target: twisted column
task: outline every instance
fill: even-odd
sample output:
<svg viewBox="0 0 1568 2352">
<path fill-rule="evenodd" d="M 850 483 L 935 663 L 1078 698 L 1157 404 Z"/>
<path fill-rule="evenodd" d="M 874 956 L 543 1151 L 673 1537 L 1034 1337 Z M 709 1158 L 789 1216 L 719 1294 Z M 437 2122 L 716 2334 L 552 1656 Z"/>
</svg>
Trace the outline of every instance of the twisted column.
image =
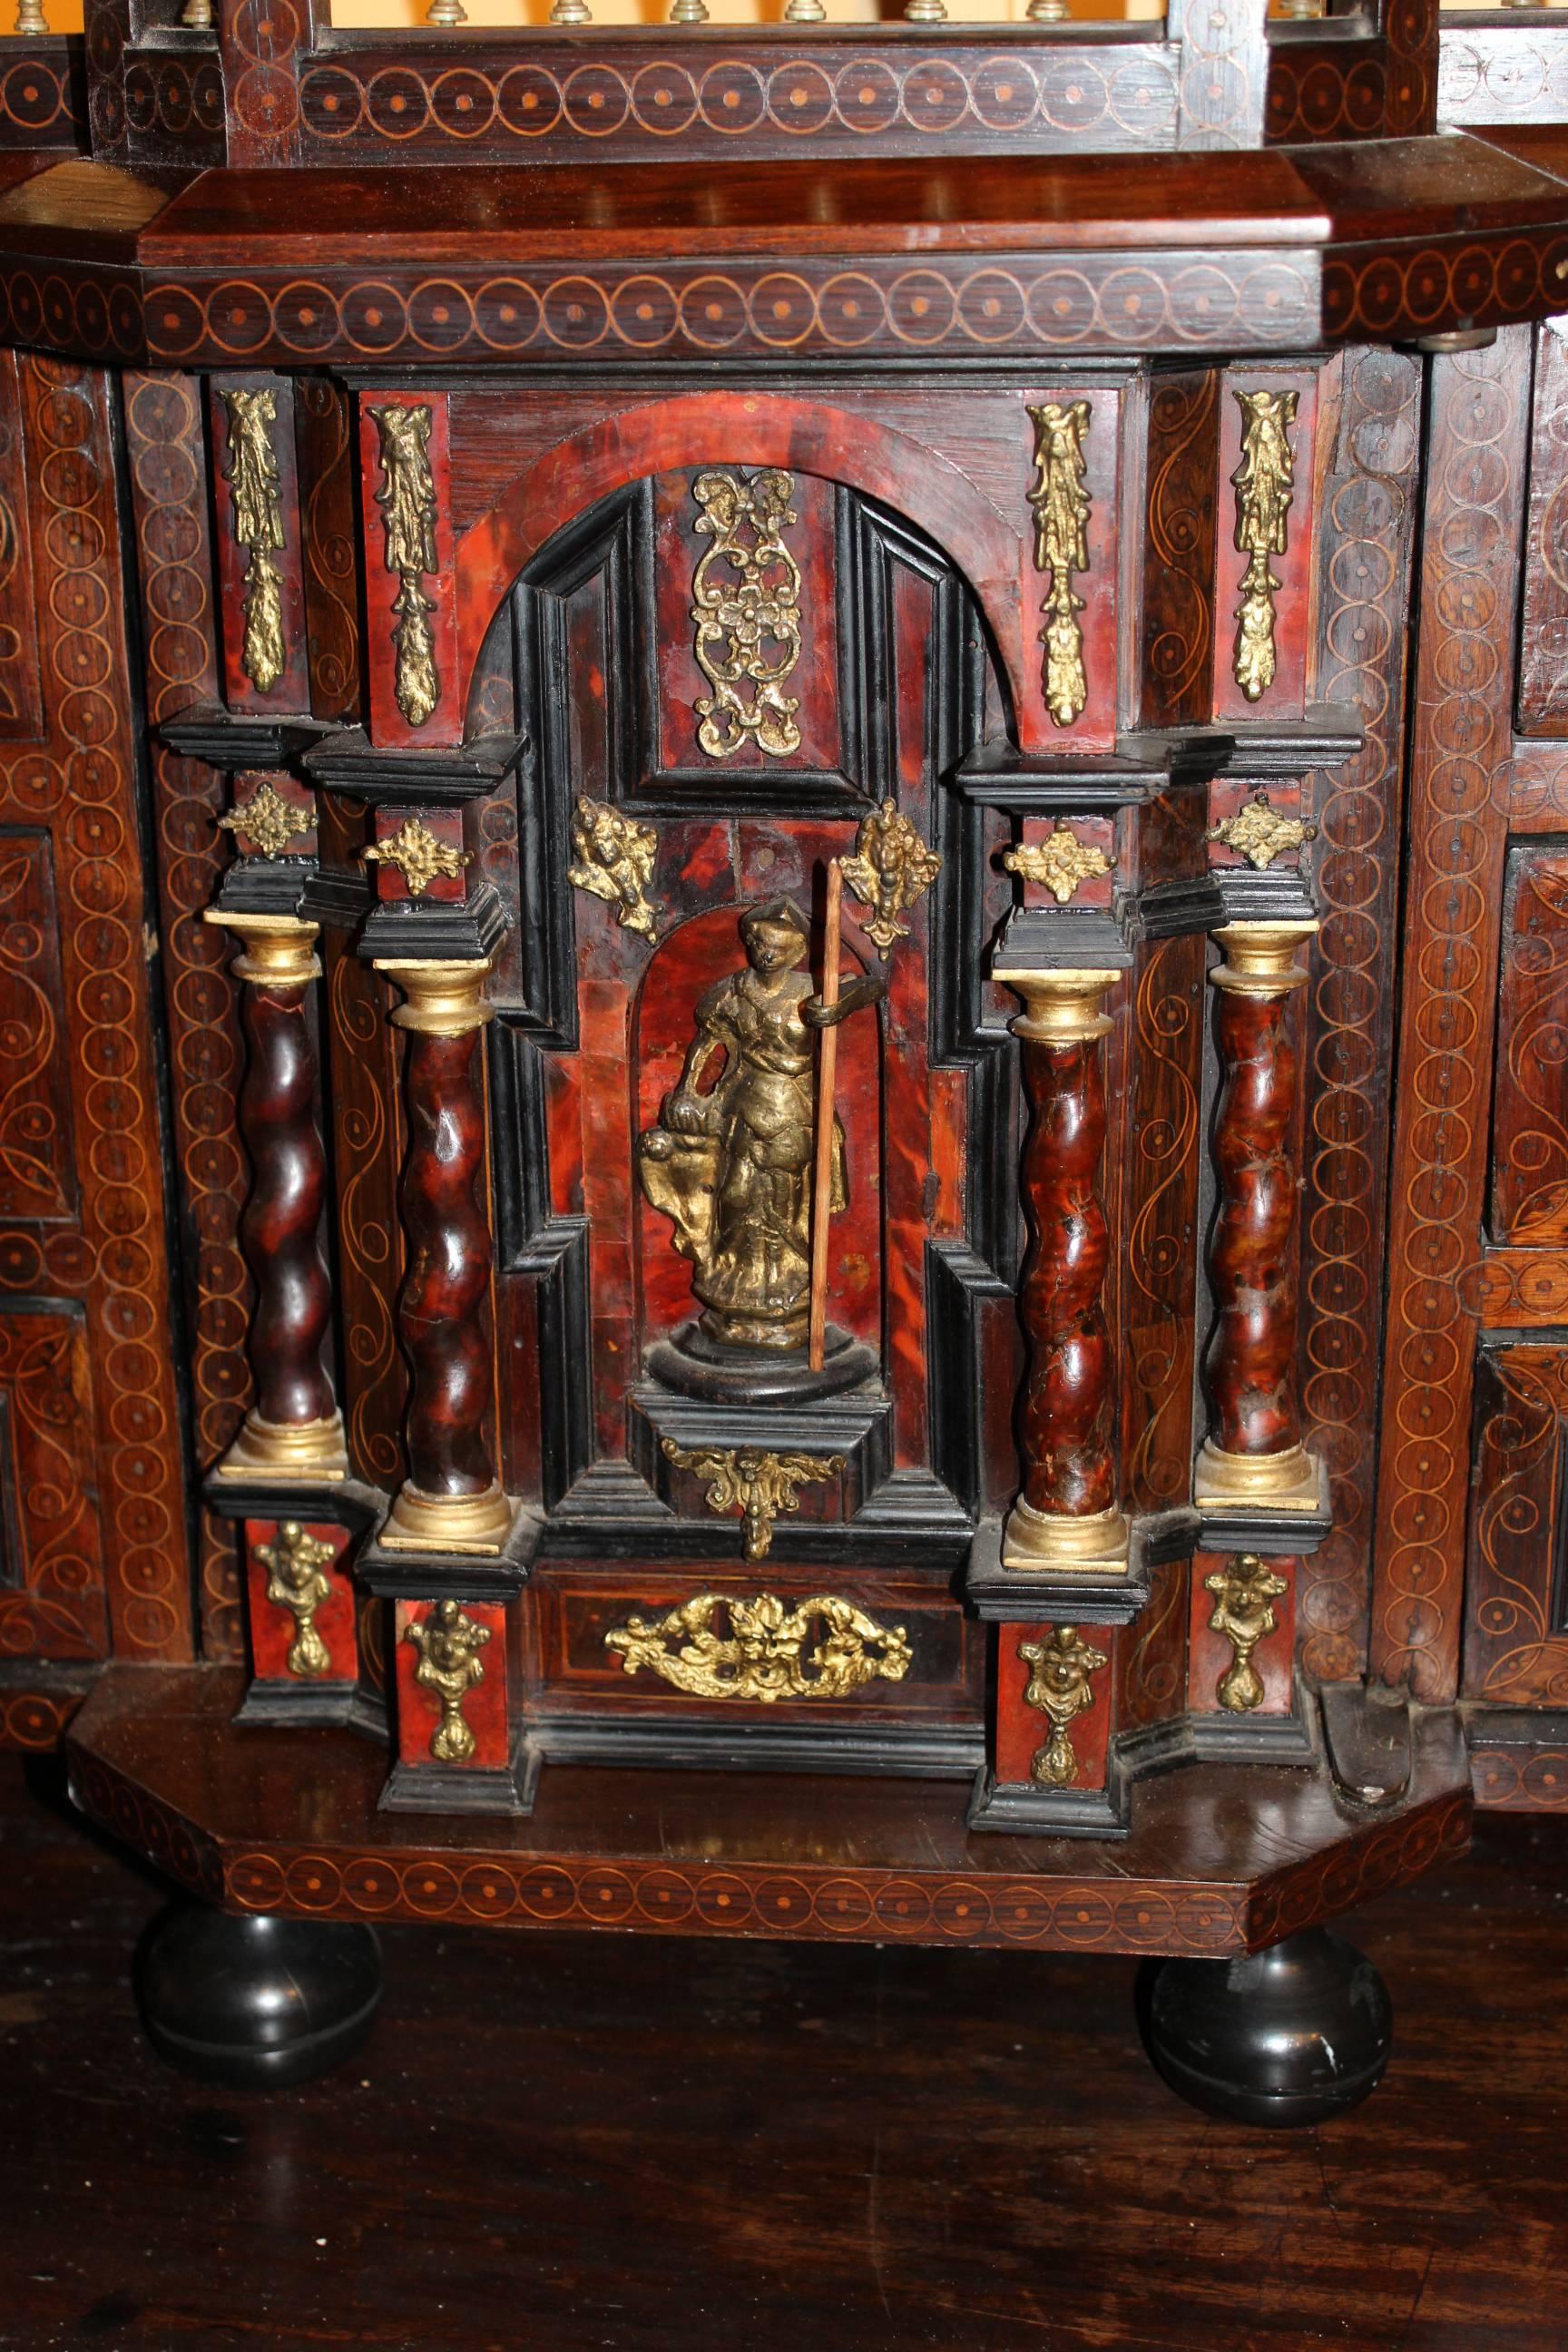
<svg viewBox="0 0 1568 2352">
<path fill-rule="evenodd" d="M 490 1429 L 494 1371 L 490 1290 L 492 1241 L 481 1193 L 485 1154 L 481 1031 L 493 1014 L 483 995 L 490 962 L 388 960 L 374 965 L 397 984 L 406 1000 L 390 1017 L 408 1036 L 405 1081 L 410 1140 L 399 1191 L 399 1208 L 407 1246 L 407 1270 L 398 1307 L 399 1333 L 413 1371 L 405 1429 L 408 1473 L 380 1539 L 392 1549 L 494 1553 L 503 1546 L 513 1517 L 493 1465 Z"/>
<path fill-rule="evenodd" d="M 1310 977 L 1295 952 L 1316 934 L 1316 923 L 1237 921 L 1215 933 L 1227 959 L 1209 975 L 1219 992 L 1216 1026 L 1222 1080 L 1215 1130 L 1220 1197 L 1208 1260 L 1216 1320 L 1204 1362 L 1210 1404 L 1210 1430 L 1198 1459 L 1194 1493 L 1205 1513 L 1245 1507 L 1314 1509 L 1320 1501 L 1316 1468 L 1304 1448 L 1296 1374 L 1298 1313 L 1298 1174 L 1289 1145 L 1299 1080 L 1299 1058 L 1289 1033 L 1289 999 Z"/>
<path fill-rule="evenodd" d="M 347 1470 L 342 1420 L 322 1356 L 331 1314 L 331 1288 L 318 1238 L 326 1191 L 325 1156 L 316 1114 L 317 1061 L 307 997 L 321 969 L 314 951 L 318 925 L 295 917 L 210 910 L 205 918 L 234 932 L 243 946 L 232 967 L 244 984 L 242 1021 L 249 1054 L 238 1103 L 238 1125 L 252 1167 L 252 1186 L 239 1223 L 239 1244 L 257 1289 L 247 1343 L 257 1400 L 218 1469 L 223 1477 L 301 1481 L 342 1478 Z"/>
<path fill-rule="evenodd" d="M 1114 970 L 997 971 L 1025 1001 L 1026 1013 L 1011 1024 L 1022 1045 L 1023 1074 L 1032 1114 L 1022 1169 L 1022 1194 L 1030 1236 L 1020 1287 L 1020 1315 L 1030 1350 L 1019 1415 L 1024 1486 L 1004 1529 L 1002 1561 L 1009 1569 L 1120 1574 L 1127 1569 L 1129 1529 L 1120 1506 L 1112 1347 L 1101 1301 L 1109 1244 L 1106 1215 L 1097 1188 L 1106 1131 L 1102 1038 L 1111 1026 L 1103 1003 L 1119 975 Z"/>
</svg>

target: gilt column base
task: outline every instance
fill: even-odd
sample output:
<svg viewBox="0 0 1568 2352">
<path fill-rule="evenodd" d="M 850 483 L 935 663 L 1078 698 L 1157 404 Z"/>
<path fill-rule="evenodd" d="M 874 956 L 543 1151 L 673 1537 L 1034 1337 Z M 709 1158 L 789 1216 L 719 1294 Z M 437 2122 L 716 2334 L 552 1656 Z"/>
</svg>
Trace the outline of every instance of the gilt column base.
<svg viewBox="0 0 1568 2352">
<path fill-rule="evenodd" d="M 216 1468 L 216 1477 L 239 1481 L 319 1484 L 347 1479 L 349 1468 L 342 1414 L 334 1411 L 331 1415 L 303 1423 L 272 1423 L 252 1411 Z"/>
<path fill-rule="evenodd" d="M 1226 1453 L 1206 1440 L 1199 1454 L 1194 1474 L 1194 1498 L 1204 1517 L 1268 1509 L 1316 1515 L 1326 1507 L 1325 1483 L 1321 1463 L 1299 1444 L 1282 1452 L 1263 1455 L 1241 1455 Z"/>
<path fill-rule="evenodd" d="M 405 1482 L 377 1539 L 381 1549 L 440 1554 L 500 1555 L 505 1549 L 517 1515 L 517 1507 L 498 1483 L 479 1495 L 465 1496 L 434 1496 Z"/>
<path fill-rule="evenodd" d="M 1032 1572 L 1107 1577 L 1127 1574 L 1129 1567 L 1131 1530 L 1126 1515 L 1115 1508 L 1079 1517 L 1038 1512 L 1020 1497 L 1015 1504 L 1004 1527 L 1001 1555 L 1003 1568 Z"/>
</svg>

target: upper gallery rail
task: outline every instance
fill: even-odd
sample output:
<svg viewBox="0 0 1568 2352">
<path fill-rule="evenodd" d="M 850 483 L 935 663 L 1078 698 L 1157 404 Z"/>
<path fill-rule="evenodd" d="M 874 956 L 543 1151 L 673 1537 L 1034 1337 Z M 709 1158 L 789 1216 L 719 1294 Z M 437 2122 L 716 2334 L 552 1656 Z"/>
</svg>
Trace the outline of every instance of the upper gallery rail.
<svg viewBox="0 0 1568 2352">
<path fill-rule="evenodd" d="M 960 17 L 976 0 L 381 0 L 423 21 L 366 24 L 367 0 L 349 0 L 361 21 L 335 24 L 329 0 L 86 0 L 86 37 L 49 31 L 47 9 L 63 15 L 73 0 L 18 0 L 9 57 L 0 56 L 0 149 L 68 150 L 122 166 L 399 166 L 436 163 L 833 161 L 868 155 L 1013 157 L 1259 147 L 1409 136 L 1431 131 L 1437 118 L 1438 21 L 1435 0 L 1168 0 L 1164 16 L 1073 18 L 1073 0 L 1005 0 L 1016 16 Z M 1527 4 L 1511 17 L 1515 42 L 1554 38 L 1552 7 Z"/>
</svg>

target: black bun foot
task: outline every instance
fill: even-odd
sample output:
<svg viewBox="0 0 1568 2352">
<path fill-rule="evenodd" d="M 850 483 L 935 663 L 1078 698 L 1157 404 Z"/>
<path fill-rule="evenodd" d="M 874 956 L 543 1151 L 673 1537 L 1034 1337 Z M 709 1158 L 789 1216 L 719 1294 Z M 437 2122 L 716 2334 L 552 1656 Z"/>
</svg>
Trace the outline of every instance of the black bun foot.
<svg viewBox="0 0 1568 2352">
<path fill-rule="evenodd" d="M 202 2080 L 245 2088 L 275 2089 L 300 2084 L 335 2067 L 353 2054 L 368 2034 L 381 1997 L 381 1967 L 375 1937 L 363 1926 L 249 1916 L 236 1917 L 205 1908 L 177 1906 L 161 1916 L 137 1958 L 137 1991 L 147 2034 L 163 2059 Z"/>
<path fill-rule="evenodd" d="M 1141 2021 L 1150 2055 L 1164 2080 L 1190 2105 L 1224 2118 L 1266 2127 L 1319 2124 L 1355 2106 L 1374 2089 L 1387 2063 L 1393 2014 L 1386 1989 L 1375 1968 L 1346 1940 L 1321 1927 L 1298 1933 L 1259 1954 L 1226 1960 L 1172 1958 L 1147 1965 L 1140 1990 Z"/>
</svg>

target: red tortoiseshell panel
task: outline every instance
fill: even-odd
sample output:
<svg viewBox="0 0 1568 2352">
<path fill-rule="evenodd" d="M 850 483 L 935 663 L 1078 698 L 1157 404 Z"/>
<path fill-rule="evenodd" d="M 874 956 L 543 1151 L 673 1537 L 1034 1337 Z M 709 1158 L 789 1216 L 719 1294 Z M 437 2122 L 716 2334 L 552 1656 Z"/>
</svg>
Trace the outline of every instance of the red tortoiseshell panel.
<svg viewBox="0 0 1568 2352">
<path fill-rule="evenodd" d="M 1047 882 L 1020 877 L 1022 902 L 1026 908 L 1052 908 L 1069 903 L 1073 908 L 1110 907 L 1116 879 L 1114 823 L 1110 817 L 1076 815 L 1059 820 L 1024 818 L 1021 827 L 1021 845 L 1026 848 L 1043 847 L 1058 831 L 1071 835 L 1084 849 L 1097 851 L 1106 859 L 1106 871 L 1076 880 L 1068 900 L 1061 900 Z"/>
<path fill-rule="evenodd" d="M 1019 590 L 1025 644 L 1024 691 L 1020 717 L 1026 733 L 1061 754 L 1110 750 L 1116 740 L 1119 685 L 1119 495 L 1121 395 L 1108 386 L 1069 386 L 1026 392 L 1019 415 L 1019 489 L 1022 538 Z M 1076 616 L 1081 634 L 1086 699 L 1082 712 L 1068 727 L 1057 727 L 1047 707 L 1044 684 L 1044 647 L 1039 639 L 1047 578 L 1035 565 L 1034 514 L 1026 500 L 1037 477 L 1034 462 L 1035 426 L 1027 407 L 1054 403 L 1067 407 L 1079 399 L 1088 401 L 1091 414 L 1082 442 L 1089 510 L 1086 532 L 1089 566 L 1072 576 L 1071 588 L 1083 605 Z"/>
<path fill-rule="evenodd" d="M 287 772 L 246 772 L 235 775 L 231 813 L 238 815 L 267 787 L 291 810 L 310 820 L 308 829 L 291 834 L 281 854 L 291 856 L 314 856 L 318 852 L 317 806 L 314 793 Z M 256 837 L 237 826 L 226 829 L 240 853 L 251 856 L 268 854 Z"/>
</svg>

